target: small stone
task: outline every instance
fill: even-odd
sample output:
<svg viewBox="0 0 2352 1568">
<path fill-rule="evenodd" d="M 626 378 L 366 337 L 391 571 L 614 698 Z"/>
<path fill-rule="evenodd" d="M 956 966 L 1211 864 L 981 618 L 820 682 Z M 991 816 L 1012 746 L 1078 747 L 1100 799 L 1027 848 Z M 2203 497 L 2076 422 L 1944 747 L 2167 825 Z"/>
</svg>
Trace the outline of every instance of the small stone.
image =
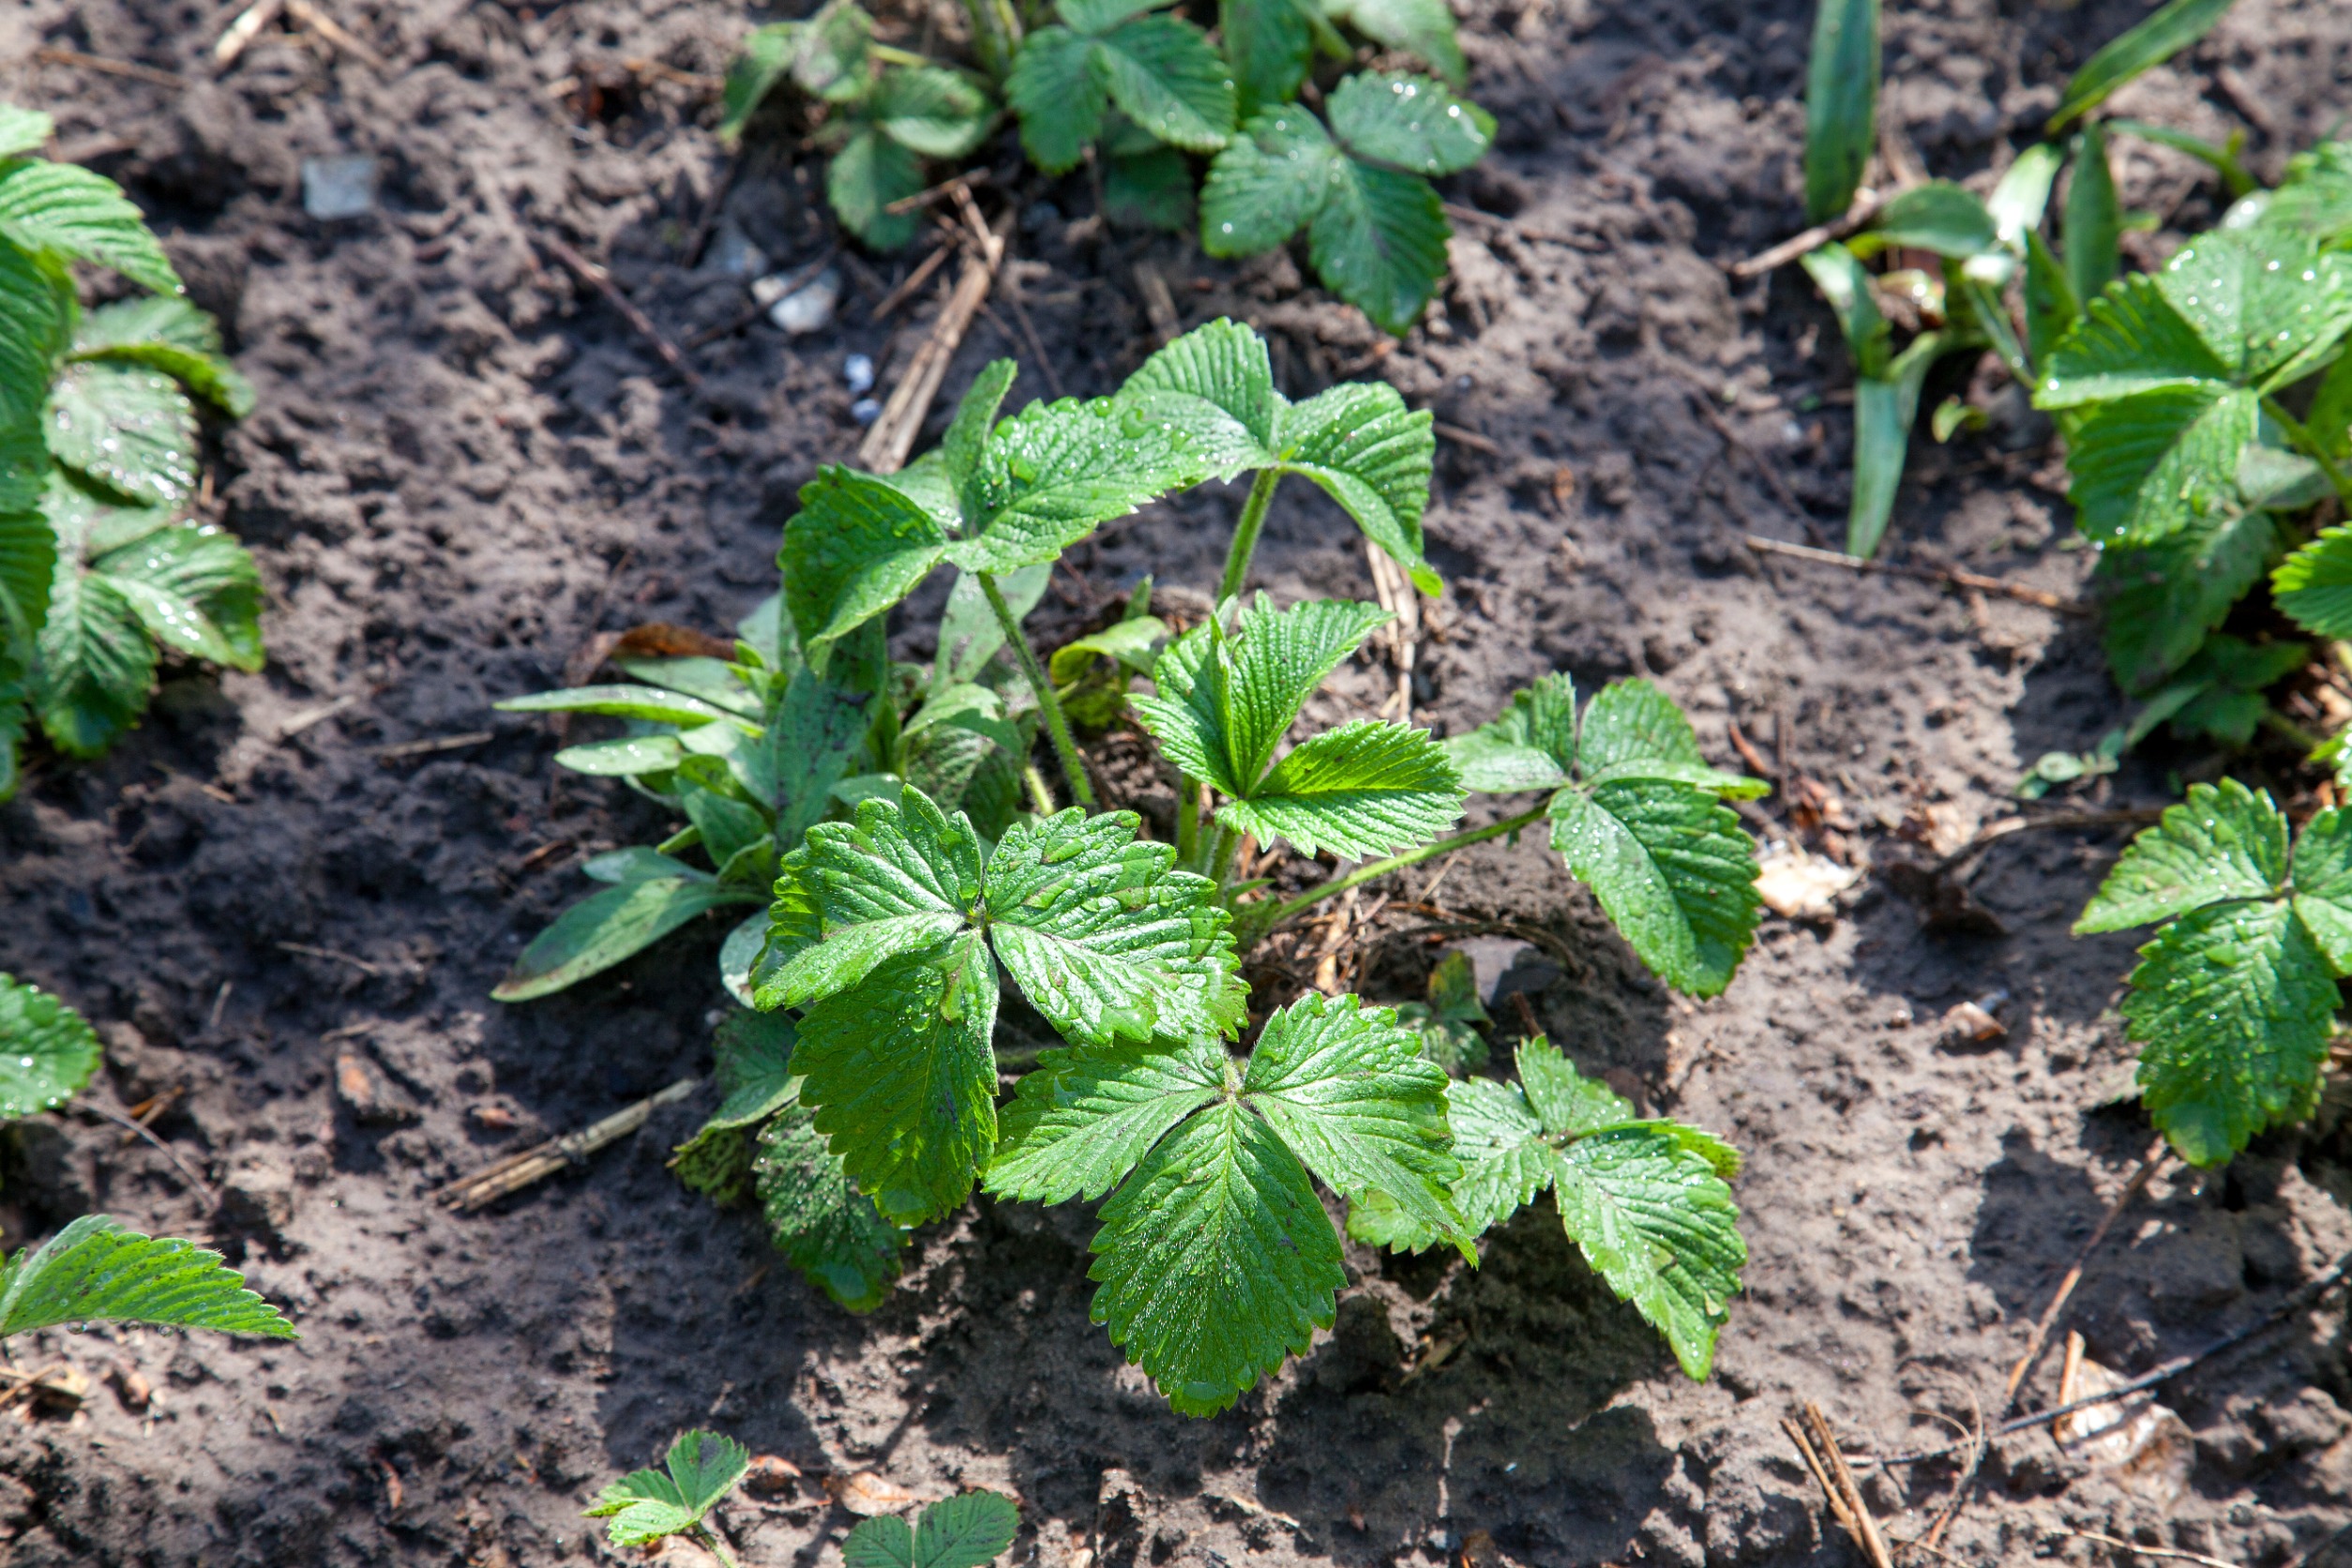
<svg viewBox="0 0 2352 1568">
<path fill-rule="evenodd" d="M 860 426 L 869 426 L 879 418 L 882 412 L 882 403 L 873 398 L 864 398 L 853 403 L 850 411 L 852 416 Z"/>
<path fill-rule="evenodd" d="M 853 395 L 865 395 L 874 384 L 877 374 L 872 357 L 863 354 L 852 354 L 846 356 L 843 366 L 843 377 L 846 387 Z"/>
<path fill-rule="evenodd" d="M 870 1516 L 899 1512 L 916 1502 L 913 1494 L 870 1471 L 861 1471 L 849 1476 L 833 1475 L 826 1478 L 823 1487 L 842 1508 L 854 1515 Z"/>
<path fill-rule="evenodd" d="M 827 267 L 807 282 L 787 293 L 780 293 L 783 279 L 764 279 L 753 288 L 754 297 L 766 305 L 770 322 L 789 335 L 798 336 L 821 330 L 831 323 L 841 293 L 841 275 L 837 268 Z M 765 292 L 760 284 L 773 285 Z M 773 300 L 762 295 L 773 292 Z"/>
<path fill-rule="evenodd" d="M 766 272 L 770 263 L 768 255 L 744 233 L 739 224 L 731 219 L 722 222 L 715 234 L 705 258 L 705 268 L 724 276 L 742 278 L 757 277 Z"/>
<path fill-rule="evenodd" d="M 375 209 L 381 173 L 380 159 L 370 155 L 353 155 L 304 160 L 301 169 L 304 208 L 311 218 L 326 220 L 361 217 Z"/>
<path fill-rule="evenodd" d="M 1860 873 L 1826 858 L 1791 845 L 1769 854 L 1761 861 L 1755 885 L 1759 897 L 1768 908 L 1785 919 L 1816 923 L 1832 922 L 1836 915 L 1835 898 L 1853 886 Z"/>
</svg>

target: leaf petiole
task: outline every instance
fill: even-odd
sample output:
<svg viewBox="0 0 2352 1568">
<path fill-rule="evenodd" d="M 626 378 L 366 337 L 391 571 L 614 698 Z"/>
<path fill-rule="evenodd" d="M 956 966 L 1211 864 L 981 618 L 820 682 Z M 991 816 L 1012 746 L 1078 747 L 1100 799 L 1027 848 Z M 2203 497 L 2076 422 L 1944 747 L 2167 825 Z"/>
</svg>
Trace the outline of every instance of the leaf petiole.
<svg viewBox="0 0 2352 1568">
<path fill-rule="evenodd" d="M 974 573 L 979 585 L 1038 701 L 1076 805 L 1091 812 L 1097 804 L 1092 784 L 1053 686 L 991 573 Z"/>
<path fill-rule="evenodd" d="M 1540 807 L 1485 826 L 1455 834 L 1402 853 L 1369 862 L 1345 876 L 1334 878 L 1267 912 L 1261 925 L 1252 921 L 1254 929 L 1268 932 L 1284 921 L 1324 899 L 1387 874 L 1468 846 L 1520 831 L 1544 820 L 1549 807 Z"/>
<path fill-rule="evenodd" d="M 1199 847 L 1199 822 L 1201 805 L 1202 785 L 1190 776 L 1182 776 L 1178 794 L 1176 835 L 1178 865 L 1187 867 L 1192 865 Z"/>
<path fill-rule="evenodd" d="M 1270 504 L 1283 473 L 1279 468 L 1270 466 L 1258 471 L 1231 542 L 1217 599 L 1220 604 L 1241 595 Z"/>
</svg>

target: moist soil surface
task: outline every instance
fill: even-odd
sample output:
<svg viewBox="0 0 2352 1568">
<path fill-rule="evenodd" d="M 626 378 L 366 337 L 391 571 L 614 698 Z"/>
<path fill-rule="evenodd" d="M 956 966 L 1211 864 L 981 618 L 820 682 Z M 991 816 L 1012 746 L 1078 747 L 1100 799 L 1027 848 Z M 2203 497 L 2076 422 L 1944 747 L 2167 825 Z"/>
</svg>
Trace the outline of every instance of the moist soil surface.
<svg viewBox="0 0 2352 1568">
<path fill-rule="evenodd" d="M 1787 1563 L 1855 1558 L 1777 1424 L 1812 1400 L 1858 1455 L 1939 1447 L 1996 1414 L 2035 1318 L 2150 1142 L 2112 1007 L 2133 939 L 2068 935 L 2126 828 L 2021 833 L 1935 878 L 2043 752 L 2085 750 L 2120 714 L 2088 616 L 1753 553 L 1741 538 L 1842 535 L 1852 419 L 1836 328 L 1797 270 L 1736 283 L 1726 265 L 1796 231 L 1808 7 L 1794 0 L 1471 0 L 1463 16 L 1473 93 L 1500 121 L 1499 150 L 1444 189 L 1457 212 L 1452 280 L 1425 325 L 1393 344 L 1302 279 L 1300 257 L 1212 264 L 1181 239 L 1105 228 L 1087 180 L 1026 174 L 1002 136 L 983 210 L 1016 213 L 1009 277 L 957 353 L 925 442 L 986 359 L 1021 358 L 1014 400 L 1108 391 L 1156 341 L 1138 266 L 1160 275 L 1183 326 L 1229 313 L 1267 332 L 1286 391 L 1380 375 L 1441 421 L 1429 548 L 1448 588 L 1426 611 L 1411 687 L 1416 719 L 1458 733 L 1538 673 L 1656 679 L 1693 713 L 1711 758 L 1774 776 L 1751 827 L 1860 875 L 1822 918 L 1772 919 L 1725 997 L 1695 1004 L 1651 982 L 1536 836 L 1402 877 L 1270 956 L 1404 1001 L 1453 941 L 1589 1071 L 1740 1144 L 1750 1265 L 1711 1381 L 1695 1384 L 1572 1252 L 1546 1200 L 1487 1240 L 1484 1267 L 1351 1249 L 1336 1329 L 1219 1418 L 1176 1417 L 1088 1319 L 1090 1214 L 979 1201 L 916 1237 L 908 1275 L 878 1312 L 852 1318 L 780 1264 L 750 1213 L 714 1211 L 663 1166 L 717 1098 L 709 1084 L 580 1166 L 470 1217 L 430 1201 L 446 1181 L 711 1068 L 716 922 L 549 1001 L 501 1006 L 488 993 L 526 939 L 584 890 L 583 856 L 671 830 L 653 805 L 552 767 L 553 727 L 490 703 L 564 682 L 596 635 L 655 620 L 721 634 L 766 595 L 797 487 L 858 443 L 846 357 L 872 355 L 887 392 L 938 311 L 937 287 L 876 319 L 911 261 L 841 250 L 838 316 L 804 337 L 749 324 L 739 239 L 793 272 L 836 244 L 817 159 L 786 113 L 763 115 L 731 177 L 709 85 L 746 23 L 730 4 L 337 0 L 381 66 L 275 23 L 225 71 L 210 51 L 234 8 L 188 0 L 34 0 L 0 22 L 6 95 L 57 115 L 60 152 L 118 178 L 147 210 L 261 392 L 258 413 L 219 433 L 207 512 L 251 543 L 269 586 L 267 670 L 249 677 L 173 666 L 143 727 L 96 764 L 46 754 L 0 820 L 0 966 L 84 1008 L 110 1052 L 86 1103 L 122 1110 L 177 1089 L 147 1146 L 84 1108 L 16 1127 L 0 1197 L 11 1245 L 90 1210 L 220 1246 L 302 1330 L 291 1346 L 101 1328 L 13 1341 L 20 1367 L 65 1364 L 93 1380 L 79 1410 L 0 1412 L 0 1530 L 13 1564 L 555 1563 L 612 1557 L 581 1507 L 688 1425 L 717 1426 L 808 1478 L 721 1515 L 746 1563 L 826 1563 L 852 1518 L 816 1483 L 865 1470 L 920 1498 L 987 1485 L 1022 1501 L 1014 1562 Z M 2287 1564 L 2352 1521 L 2351 1388 L 2339 1308 L 2320 1308 L 2167 1384 L 2118 1465 L 2028 1429 L 1996 1443 L 1928 1562 L 2122 1561 L 2109 1536 L 2243 1564 Z M 2329 1109 L 2214 1174 L 2161 1168 L 2094 1257 L 2020 1408 L 2054 1406 L 2065 1328 L 2124 1376 L 2256 1321 L 2352 1245 L 2352 1147 Z M 1929 171 L 1983 181 L 2030 141 L 2072 67 L 2146 11 L 2137 0 L 1939 0 L 1888 15 L 1889 118 Z M 2085 578 L 2049 427 L 1986 376 L 1990 428 L 1913 451 L 1888 551 L 2073 596 Z M 2352 83 L 2352 10 L 2326 0 L 2243 0 L 2203 45 L 2133 86 L 2118 110 L 2215 137 L 2242 125 L 2263 173 L 2327 130 Z M 1242 496 L 1211 489 L 1111 526 L 1073 553 L 1032 624 L 1048 646 L 1101 622 L 1146 571 L 1178 610 L 1210 588 Z M 1374 594 L 1357 535 L 1303 486 L 1278 499 L 1256 576 L 1275 599 Z M 2203 167 L 2141 142 L 2118 143 L 2135 262 L 2152 265 L 2220 204 Z M 1964 1457 L 1858 1471 L 1889 1537 L 1918 1536 L 1964 1484 Z M 2064 805 L 2144 808 L 2222 762 L 2163 744 Z M 352 153 L 381 159 L 375 210 L 331 222 L 305 216 L 302 163 Z M 559 239 L 596 261 L 688 358 L 691 386 L 554 254 Z M 1310 717 L 1367 716 L 1396 686 L 1377 656 L 1344 669 Z M 1166 820 L 1168 790 L 1116 734 L 1095 747 L 1126 803 Z M 924 657 L 935 582 L 893 624 L 902 656 Z M 2289 788 L 2292 759 L 2262 753 L 2236 770 Z M 110 75 L 56 50 L 149 68 Z"/>
</svg>

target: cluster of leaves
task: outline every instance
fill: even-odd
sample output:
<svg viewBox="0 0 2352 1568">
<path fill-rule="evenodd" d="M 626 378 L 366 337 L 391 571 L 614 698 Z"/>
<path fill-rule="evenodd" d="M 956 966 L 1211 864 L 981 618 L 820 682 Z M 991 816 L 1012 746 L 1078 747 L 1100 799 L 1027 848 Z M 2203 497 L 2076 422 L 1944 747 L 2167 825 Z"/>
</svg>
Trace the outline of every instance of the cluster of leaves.
<svg viewBox="0 0 2352 1568">
<path fill-rule="evenodd" d="M 925 188 L 924 158 L 957 159 L 977 149 L 998 120 L 992 86 L 1018 119 L 1021 148 L 1041 171 L 1061 175 L 1093 158 L 1105 217 L 1180 231 L 1197 220 L 1205 250 L 1237 257 L 1274 249 L 1305 230 L 1311 262 L 1326 285 L 1393 334 L 1410 329 L 1443 278 L 1450 227 L 1430 179 L 1469 168 L 1490 146 L 1493 118 L 1455 93 L 1467 70 L 1444 0 L 1224 0 L 1216 38 L 1153 0 L 1056 0 L 1050 22 L 1027 27 L 1001 0 L 967 0 L 978 72 L 958 71 L 873 41 L 871 21 L 849 0 L 830 0 L 809 19 L 755 29 L 729 73 L 721 134 L 734 139 L 770 91 L 788 81 L 822 108 L 817 137 L 835 150 L 826 183 L 836 214 L 868 247 L 895 249 L 915 237 L 917 214 L 890 208 Z M 1345 64 L 1356 58 L 1343 24 L 1378 46 L 1415 55 L 1441 76 L 1364 71 L 1329 84 L 1317 113 L 1299 101 L 1318 53 Z M 1197 202 L 1190 156 L 1214 159 Z"/>
<path fill-rule="evenodd" d="M 758 1201 L 778 1248 L 845 1306 L 870 1307 L 890 1286 L 910 1228 L 948 1214 L 979 1184 L 1002 1199 L 1101 1202 L 1094 1314 L 1181 1410 L 1219 1410 L 1334 1320 L 1341 1245 L 1314 1183 L 1475 1256 L 1476 1224 L 1456 1199 L 1446 1068 L 1469 1066 L 1481 1008 L 1458 967 L 1410 1025 L 1352 997 L 1308 996 L 1267 1017 L 1245 1058 L 1229 1050 L 1253 1021 L 1238 948 L 1304 907 L 1381 870 L 1540 821 L 1645 960 L 1681 989 L 1720 992 L 1754 933 L 1754 850 L 1723 803 L 1762 787 L 1707 766 L 1684 716 L 1646 682 L 1610 686 L 1581 715 L 1562 676 L 1523 692 L 1499 721 L 1448 745 L 1408 724 L 1358 720 L 1288 744 L 1307 700 L 1387 617 L 1371 605 L 1240 600 L 1255 542 L 1284 475 L 1313 479 L 1418 583 L 1440 587 L 1421 552 L 1431 432 L 1387 385 L 1344 385 L 1294 404 L 1274 388 L 1261 339 L 1220 322 L 1164 348 L 1112 397 L 998 413 L 1014 367 L 991 365 L 962 400 L 940 448 L 893 475 L 822 469 L 784 531 L 781 605 L 752 618 L 731 663 L 624 662 L 641 684 L 546 694 L 521 706 L 622 716 L 633 732 L 563 754 L 676 802 L 689 825 L 669 842 L 592 866 L 643 873 L 576 908 L 525 955 L 507 998 L 566 983 L 654 929 L 648 919 L 615 931 L 621 910 L 771 898 L 728 940 L 721 969 L 758 1012 L 721 1030 L 722 1108 L 677 1157 L 682 1178 L 722 1201 Z M 1214 614 L 1179 633 L 1131 602 L 1125 618 L 1040 662 L 1007 588 L 1033 590 L 1063 550 L 1156 495 L 1253 474 Z M 1718 1191 L 1642 1167 L 1617 1199 L 1585 1198 L 1571 1229 L 1693 1367 L 1703 1368 L 1737 1268 L 1736 1239 L 1684 1255 L 1654 1240 L 1677 1224 L 1713 1234 Z M 1149 733 L 1179 777 L 1175 844 L 1146 839 L 1134 813 L 1098 812 L 1062 698 Z M 961 572 L 930 670 L 888 664 L 879 641 L 885 613 L 942 563 Z M 1389 856 L 1283 904 L 1233 879 L 1243 840 L 1304 855 Z M 1005 984 L 1059 1036 L 1000 1108 L 999 1007 Z M 1548 793 L 1525 815 L 1447 839 L 1470 788 Z M 1027 756 L 1042 727 L 1078 805 L 1059 811 Z M 1600 1123 L 1543 1132 L 1562 1151 Z M 669 857 L 699 842 L 714 871 Z"/>
<path fill-rule="evenodd" d="M 668 1536 L 680 1536 L 701 1545 L 731 1568 L 736 1560 L 708 1517 L 745 1479 L 752 1465 L 748 1452 L 732 1439 L 704 1430 L 689 1430 L 675 1438 L 665 1455 L 663 1468 L 636 1470 L 604 1487 L 586 1515 L 610 1519 L 609 1540 L 619 1547 L 651 1547 Z M 845 1568 L 981 1568 L 1006 1550 L 1018 1531 L 1018 1511 L 1012 1500 L 993 1491 L 973 1489 L 927 1506 L 913 1528 L 895 1515 L 863 1519 L 840 1543 Z"/>
<path fill-rule="evenodd" d="M 65 1323 L 111 1320 L 188 1326 L 289 1338 L 295 1333 L 275 1309 L 243 1286 L 242 1276 L 223 1266 L 220 1256 L 181 1240 L 150 1238 L 126 1229 L 105 1215 L 77 1218 L 38 1249 L 28 1248 L 0 1262 L 0 1337 Z M 98 1036 L 77 1011 L 41 989 L 0 972 L 0 1123 L 62 1107 L 85 1086 L 102 1060 Z"/>
<path fill-rule="evenodd" d="M 261 667 L 259 578 L 249 555 L 219 528 L 177 520 L 193 498 L 199 472 L 198 420 L 189 392 L 234 416 L 250 411 L 253 392 L 223 356 L 217 325 L 191 304 L 160 245 L 115 184 L 89 171 L 29 156 L 53 137 L 48 115 L 0 103 L 0 799 L 14 791 L 21 746 L 33 715 L 54 745 L 78 757 L 98 754 L 144 712 L 161 648 L 243 670 Z M 110 268 L 151 294 L 84 311 L 70 270 L 78 261 Z"/>
<path fill-rule="evenodd" d="M 2132 1037 L 2143 1046 L 2137 1078 L 2151 1119 L 2186 1160 L 2200 1167 L 2223 1164 L 2264 1128 L 2301 1120 L 2315 1108 L 2340 1001 L 2338 981 L 2352 974 L 2352 811 L 2323 809 L 2296 835 L 2269 795 L 2225 779 L 2217 786 L 2200 784 L 2126 850 L 2074 928 L 2079 934 L 2159 926 L 2132 974 L 2123 1010 Z"/>
</svg>

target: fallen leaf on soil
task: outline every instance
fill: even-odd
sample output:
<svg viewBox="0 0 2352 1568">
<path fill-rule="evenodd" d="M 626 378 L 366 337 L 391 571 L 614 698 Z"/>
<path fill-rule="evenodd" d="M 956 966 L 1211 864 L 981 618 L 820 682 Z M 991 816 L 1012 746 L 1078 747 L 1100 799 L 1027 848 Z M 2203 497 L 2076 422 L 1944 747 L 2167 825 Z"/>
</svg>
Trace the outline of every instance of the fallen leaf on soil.
<svg viewBox="0 0 2352 1568">
<path fill-rule="evenodd" d="M 775 1455 L 760 1455 L 751 1459 L 745 1480 L 746 1488 L 756 1496 L 778 1496 L 795 1491 L 803 1472 L 790 1461 Z"/>
<path fill-rule="evenodd" d="M 838 1504 L 851 1513 L 865 1516 L 897 1513 L 912 1505 L 916 1500 L 913 1494 L 870 1471 L 862 1471 L 846 1477 L 837 1475 L 828 1476 L 823 1483 L 825 1490 Z"/>
<path fill-rule="evenodd" d="M 2167 1512 L 2185 1491 L 2194 1455 L 2194 1437 L 2179 1416 L 2147 1392 L 2058 1418 L 2065 1450 L 2110 1474 L 2123 1487 Z M 2074 1398 L 2091 1397 L 2118 1387 L 2130 1380 L 2085 1357 L 2078 1365 L 2073 1394 Z"/>
<path fill-rule="evenodd" d="M 1941 1021 L 1946 1040 L 1983 1043 L 2003 1036 L 2009 1030 L 1996 1016 L 1997 1009 L 2008 1000 L 2006 992 L 1996 992 L 1973 1001 L 1965 1001 L 1947 1011 Z"/>
<path fill-rule="evenodd" d="M 485 1130 L 501 1132 L 513 1130 L 519 1124 L 513 1111 L 503 1107 L 487 1104 L 478 1104 L 470 1108 L 470 1115 L 477 1126 Z"/>
<path fill-rule="evenodd" d="M 1756 884 L 1758 895 L 1767 907 L 1786 919 L 1828 922 L 1835 917 L 1834 898 L 1857 882 L 1860 873 L 1792 845 L 1763 857 Z"/>
</svg>

